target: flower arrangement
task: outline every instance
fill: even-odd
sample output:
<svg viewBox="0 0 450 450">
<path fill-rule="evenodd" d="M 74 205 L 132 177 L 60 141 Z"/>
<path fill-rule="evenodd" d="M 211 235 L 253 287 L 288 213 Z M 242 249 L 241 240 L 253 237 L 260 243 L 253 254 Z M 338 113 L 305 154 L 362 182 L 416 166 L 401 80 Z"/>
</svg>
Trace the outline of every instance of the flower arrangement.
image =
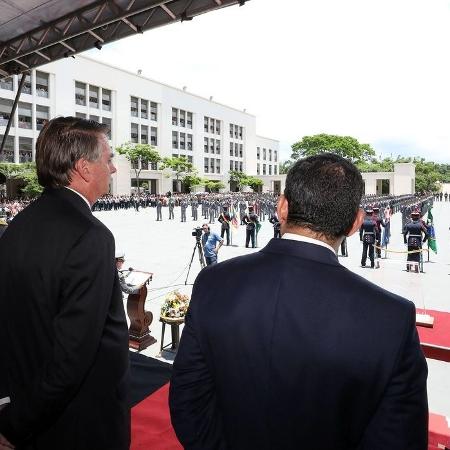
<svg viewBox="0 0 450 450">
<path fill-rule="evenodd" d="M 188 296 L 181 293 L 177 291 L 174 291 L 169 293 L 166 297 L 164 302 L 161 308 L 161 317 L 166 318 L 184 318 L 187 312 L 189 305 L 190 300 Z"/>
</svg>

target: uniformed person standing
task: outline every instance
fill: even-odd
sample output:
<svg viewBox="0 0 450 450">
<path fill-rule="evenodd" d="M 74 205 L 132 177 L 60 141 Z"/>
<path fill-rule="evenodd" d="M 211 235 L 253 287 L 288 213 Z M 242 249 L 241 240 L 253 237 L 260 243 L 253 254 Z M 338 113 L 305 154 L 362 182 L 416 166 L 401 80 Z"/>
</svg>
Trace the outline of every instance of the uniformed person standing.
<svg viewBox="0 0 450 450">
<path fill-rule="evenodd" d="M 428 238 L 428 233 L 425 225 L 420 219 L 420 213 L 418 210 L 414 210 L 411 214 L 411 222 L 406 225 L 403 232 L 404 242 L 407 246 L 408 251 L 406 271 L 411 271 L 413 264 L 409 264 L 411 262 L 417 263 L 414 265 L 417 271 L 422 259 L 421 251 L 422 245 Z"/>
<path fill-rule="evenodd" d="M 376 254 L 378 258 L 381 258 L 381 238 L 382 232 L 381 227 L 385 227 L 385 222 L 381 219 L 380 214 L 380 209 L 378 206 L 374 206 L 373 209 L 373 216 L 376 226 L 375 232 Z"/>
<path fill-rule="evenodd" d="M 174 210 L 175 202 L 172 196 L 169 199 L 168 203 L 169 209 L 169 220 L 175 219 L 174 218 Z"/>
<path fill-rule="evenodd" d="M 191 204 L 192 216 L 193 221 L 197 221 L 198 219 L 198 201 L 196 197 L 195 197 L 191 200 Z"/>
<path fill-rule="evenodd" d="M 162 205 L 163 205 L 161 197 L 158 197 L 156 205 L 157 221 L 162 221 Z"/>
<path fill-rule="evenodd" d="M 276 212 L 269 218 L 269 222 L 273 225 L 274 233 L 274 238 L 281 238 L 280 223 L 278 218 Z"/>
<path fill-rule="evenodd" d="M 374 255 L 375 233 L 376 225 L 373 216 L 373 210 L 371 206 L 365 208 L 366 215 L 362 225 L 360 229 L 360 239 L 363 244 L 363 248 L 361 262 L 361 266 L 364 267 L 366 266 L 367 252 L 371 263 L 371 268 L 375 268 Z"/>
<path fill-rule="evenodd" d="M 186 222 L 186 215 L 187 203 L 186 199 L 183 198 L 181 201 L 180 206 L 181 218 L 181 222 Z"/>
<path fill-rule="evenodd" d="M 209 224 L 211 224 L 215 223 L 215 206 L 214 202 L 211 201 L 209 205 Z"/>
<path fill-rule="evenodd" d="M 256 228 L 258 223 L 259 225 L 258 216 L 254 212 L 253 206 L 249 206 L 249 213 L 244 216 L 243 221 L 246 226 L 246 236 L 245 247 L 247 248 L 249 247 L 250 239 L 252 244 L 252 248 L 255 248 L 256 244 Z"/>
<path fill-rule="evenodd" d="M 226 233 L 226 245 L 229 246 L 230 244 L 230 229 L 231 217 L 228 211 L 228 207 L 224 206 L 223 209 L 222 213 L 219 215 L 218 220 L 221 224 L 221 237 L 222 239 Z"/>
</svg>

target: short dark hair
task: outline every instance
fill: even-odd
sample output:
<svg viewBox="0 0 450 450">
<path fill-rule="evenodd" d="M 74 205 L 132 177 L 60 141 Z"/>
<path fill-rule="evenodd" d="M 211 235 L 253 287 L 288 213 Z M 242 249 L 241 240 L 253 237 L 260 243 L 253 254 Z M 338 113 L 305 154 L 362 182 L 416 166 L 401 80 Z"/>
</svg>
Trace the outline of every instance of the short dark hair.
<svg viewBox="0 0 450 450">
<path fill-rule="evenodd" d="M 36 143 L 36 166 L 39 183 L 44 187 L 60 187 L 69 185 L 71 181 L 71 173 L 75 166 L 76 161 L 82 158 L 92 161 L 99 159 L 101 155 L 101 148 L 99 144 L 99 138 L 101 134 L 106 134 L 108 130 L 107 126 L 91 120 L 73 117 L 57 117 L 46 123 L 40 133 Z"/>
<path fill-rule="evenodd" d="M 349 231 L 355 219 L 363 193 L 363 181 L 359 170 L 349 161 L 337 155 L 329 153 L 324 153 L 299 160 L 292 166 L 287 175 L 284 194 L 288 202 L 288 213 L 287 224 L 307 228 L 332 240 L 344 235 Z"/>
</svg>

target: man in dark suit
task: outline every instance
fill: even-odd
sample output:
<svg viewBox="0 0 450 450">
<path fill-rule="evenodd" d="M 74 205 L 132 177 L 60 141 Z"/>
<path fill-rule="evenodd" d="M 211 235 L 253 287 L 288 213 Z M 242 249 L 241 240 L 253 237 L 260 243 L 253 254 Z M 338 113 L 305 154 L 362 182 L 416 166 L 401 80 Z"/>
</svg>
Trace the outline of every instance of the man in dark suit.
<svg viewBox="0 0 450 450">
<path fill-rule="evenodd" d="M 171 420 L 178 437 L 186 449 L 279 450 L 302 449 L 347 450 L 378 449 L 427 450 L 427 403 L 426 388 L 427 366 L 418 341 L 413 303 L 372 284 L 339 264 L 336 251 L 343 238 L 359 230 L 365 214 L 359 207 L 363 189 L 362 177 L 355 166 L 343 158 L 330 154 L 321 154 L 298 161 L 288 172 L 285 192 L 278 202 L 278 215 L 281 225 L 282 239 L 273 239 L 259 252 L 229 260 L 201 271 L 195 283 L 185 326 L 174 365 L 170 391 Z M 226 280 L 217 291 L 217 280 Z"/>
<path fill-rule="evenodd" d="M 113 235 L 91 212 L 90 208 L 100 196 L 109 192 L 110 175 L 115 171 L 104 125 L 73 117 L 59 117 L 48 122 L 40 133 L 36 146 L 36 163 L 39 183 L 46 188 L 40 197 L 16 217 L 0 240 L 0 344 L 0 401 L 4 406 L 0 413 L 0 448 L 7 448 L 8 442 L 20 449 L 96 450 L 103 449 L 123 450 L 129 448 L 128 360 L 128 333 L 119 282 L 114 260 L 115 248 Z"/>
</svg>

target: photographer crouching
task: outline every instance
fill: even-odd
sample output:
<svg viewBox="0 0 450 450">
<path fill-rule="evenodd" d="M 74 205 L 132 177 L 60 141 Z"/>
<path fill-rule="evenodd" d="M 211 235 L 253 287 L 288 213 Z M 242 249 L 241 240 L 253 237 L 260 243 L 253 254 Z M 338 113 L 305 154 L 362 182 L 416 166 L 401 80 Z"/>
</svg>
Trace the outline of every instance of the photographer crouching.
<svg viewBox="0 0 450 450">
<path fill-rule="evenodd" d="M 202 239 L 202 243 L 206 264 L 207 265 L 211 265 L 217 263 L 217 255 L 220 248 L 223 244 L 223 238 L 216 233 L 210 231 L 209 225 L 205 223 L 202 226 L 203 234 Z"/>
</svg>

